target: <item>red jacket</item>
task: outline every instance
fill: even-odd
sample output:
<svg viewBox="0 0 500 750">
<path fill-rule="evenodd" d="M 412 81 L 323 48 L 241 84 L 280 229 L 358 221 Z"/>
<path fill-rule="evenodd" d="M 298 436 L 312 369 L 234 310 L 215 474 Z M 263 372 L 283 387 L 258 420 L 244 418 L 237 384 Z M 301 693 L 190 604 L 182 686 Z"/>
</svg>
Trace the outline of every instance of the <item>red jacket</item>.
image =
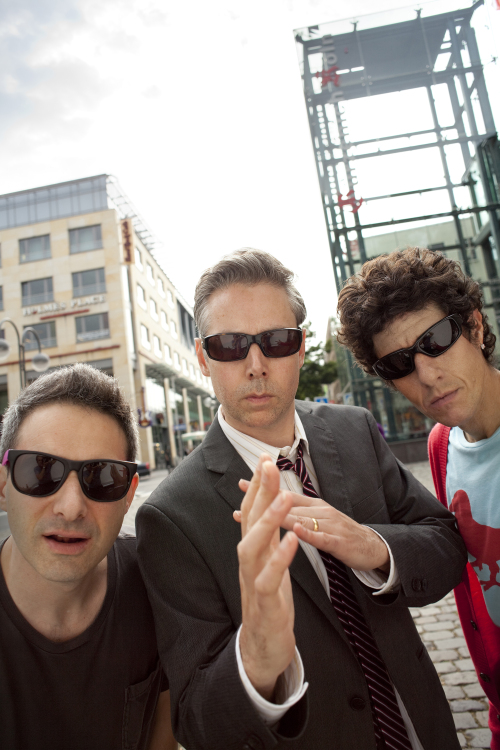
<svg viewBox="0 0 500 750">
<path fill-rule="evenodd" d="M 465 638 L 482 687 L 495 709 L 500 712 L 500 629 L 492 621 L 487 611 L 482 590 L 477 576 L 471 565 L 467 563 L 460 583 L 454 590 L 459 615 Z M 450 428 L 437 423 L 430 433 L 428 446 L 431 469 L 438 499 L 447 508 L 446 479 L 448 448 Z"/>
</svg>

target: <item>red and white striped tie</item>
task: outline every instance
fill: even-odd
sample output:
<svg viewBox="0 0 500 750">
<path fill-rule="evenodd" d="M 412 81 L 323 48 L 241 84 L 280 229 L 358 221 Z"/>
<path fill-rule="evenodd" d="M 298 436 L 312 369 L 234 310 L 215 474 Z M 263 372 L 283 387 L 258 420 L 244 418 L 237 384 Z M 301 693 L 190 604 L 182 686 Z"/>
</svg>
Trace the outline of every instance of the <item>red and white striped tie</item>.
<svg viewBox="0 0 500 750">
<path fill-rule="evenodd" d="M 331 602 L 353 649 L 357 656 L 365 676 L 371 701 L 375 735 L 378 744 L 385 743 L 385 747 L 391 750 L 413 750 L 411 746 L 387 669 L 371 632 L 358 603 L 344 564 L 328 553 L 318 550 L 324 563 L 328 575 Z M 280 470 L 293 470 L 302 483 L 304 496 L 319 497 L 310 479 L 303 457 L 302 443 L 299 443 L 295 465 L 286 457 L 279 457 L 276 464 Z"/>
</svg>

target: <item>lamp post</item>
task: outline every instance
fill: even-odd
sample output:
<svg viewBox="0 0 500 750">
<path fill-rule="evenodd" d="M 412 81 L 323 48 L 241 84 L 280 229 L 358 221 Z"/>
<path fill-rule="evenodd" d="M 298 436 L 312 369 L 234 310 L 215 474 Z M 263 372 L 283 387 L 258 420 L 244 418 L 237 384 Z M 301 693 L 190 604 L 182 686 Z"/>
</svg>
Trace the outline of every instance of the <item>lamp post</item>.
<svg viewBox="0 0 500 750">
<path fill-rule="evenodd" d="M 43 372 L 47 370 L 49 366 L 50 360 L 49 356 L 41 351 L 41 344 L 39 336 L 35 329 L 31 327 L 27 327 L 21 335 L 16 325 L 10 318 L 6 317 L 0 321 L 0 330 L 5 323 L 10 323 L 13 327 L 16 333 L 18 344 L 20 379 L 21 390 L 26 386 L 26 371 L 25 348 L 25 341 L 28 335 L 32 334 L 35 338 L 38 344 L 38 351 L 32 358 L 31 363 L 34 370 L 38 372 Z M 11 347 L 8 341 L 4 338 L 0 340 L 0 362 L 4 361 L 10 356 Z"/>
</svg>

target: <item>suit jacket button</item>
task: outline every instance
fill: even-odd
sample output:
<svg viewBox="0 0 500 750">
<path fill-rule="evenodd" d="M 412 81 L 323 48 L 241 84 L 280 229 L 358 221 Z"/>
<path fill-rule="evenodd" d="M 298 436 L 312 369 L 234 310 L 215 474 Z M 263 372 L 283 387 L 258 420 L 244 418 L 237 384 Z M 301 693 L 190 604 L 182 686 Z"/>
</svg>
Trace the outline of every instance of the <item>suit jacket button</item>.
<svg viewBox="0 0 500 750">
<path fill-rule="evenodd" d="M 363 710 L 366 704 L 366 702 L 363 698 L 358 696 L 355 696 L 350 699 L 349 703 L 350 707 L 354 710 Z"/>
<path fill-rule="evenodd" d="M 422 589 L 422 582 L 420 579 L 416 578 L 415 577 L 412 581 L 412 588 L 413 590 L 418 592 L 419 591 Z"/>
<path fill-rule="evenodd" d="M 470 622 L 473 629 L 473 630 L 477 631 L 478 629 L 478 627 L 475 621 L 471 620 Z"/>
<path fill-rule="evenodd" d="M 480 675 L 479 675 L 482 680 L 489 683 L 490 681 L 491 683 L 489 676 L 484 673 L 480 673 Z"/>
</svg>

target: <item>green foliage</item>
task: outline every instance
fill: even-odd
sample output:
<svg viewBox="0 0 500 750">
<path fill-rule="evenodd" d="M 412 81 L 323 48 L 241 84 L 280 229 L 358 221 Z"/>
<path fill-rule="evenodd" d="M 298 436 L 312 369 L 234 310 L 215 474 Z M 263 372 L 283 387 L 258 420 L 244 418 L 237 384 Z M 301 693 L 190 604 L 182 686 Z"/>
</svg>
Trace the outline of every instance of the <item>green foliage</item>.
<svg viewBox="0 0 500 750">
<path fill-rule="evenodd" d="M 322 343 L 315 345 L 310 344 L 310 339 L 316 334 L 309 329 L 307 330 L 305 360 L 300 373 L 299 385 L 297 390 L 296 399 L 303 400 L 307 398 L 313 400 L 315 397 L 322 396 L 324 391 L 323 386 L 327 385 L 333 382 L 337 379 L 337 363 L 333 361 L 325 362 L 324 357 L 325 352 L 330 352 L 332 348 L 332 342 L 328 341 L 324 346 Z"/>
</svg>

